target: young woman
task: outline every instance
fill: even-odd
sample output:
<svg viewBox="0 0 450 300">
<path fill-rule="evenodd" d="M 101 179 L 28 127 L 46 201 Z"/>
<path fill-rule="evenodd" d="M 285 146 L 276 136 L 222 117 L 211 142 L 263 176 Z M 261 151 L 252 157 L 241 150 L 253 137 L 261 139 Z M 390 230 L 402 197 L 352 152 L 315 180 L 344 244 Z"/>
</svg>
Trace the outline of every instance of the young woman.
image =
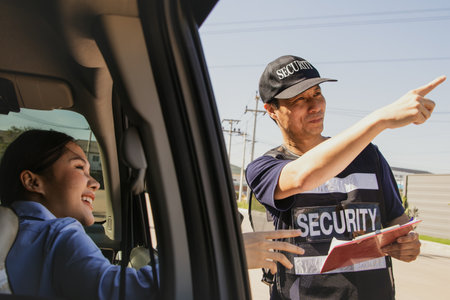
<svg viewBox="0 0 450 300">
<path fill-rule="evenodd" d="M 84 152 L 74 141 L 72 137 L 56 131 L 30 130 L 22 134 L 7 147 L 0 164 L 0 200 L 3 205 L 11 207 L 19 217 L 19 230 L 16 240 L 7 257 L 6 266 L 12 293 L 66 299 L 119 299 L 120 267 L 109 262 L 86 233 L 82 225 L 87 226 L 94 224 L 93 205 L 99 184 L 89 173 L 90 165 Z M 292 265 L 284 255 L 273 250 L 281 250 L 303 255 L 303 249 L 288 243 L 271 240 L 298 236 L 302 233 L 297 230 L 248 233 L 243 234 L 246 252 L 248 268 L 269 268 L 274 274 L 277 270 L 276 261 L 291 269 Z M 138 270 L 126 268 L 126 299 L 154 299 L 156 290 L 151 267 L 146 266 Z"/>
<path fill-rule="evenodd" d="M 7 148 L 0 164 L 0 197 L 2 204 L 11 207 L 19 217 L 19 232 L 6 260 L 9 282 L 13 293 L 67 299 L 119 299 L 120 266 L 113 265 L 104 257 L 99 249 L 86 233 L 82 225 L 87 226 L 94 224 L 93 203 L 99 184 L 89 173 L 90 165 L 84 152 L 74 141 L 72 137 L 55 131 L 31 130 L 22 134 Z M 156 284 L 153 280 L 151 267 L 146 266 L 138 270 L 126 268 L 126 299 L 154 299 Z"/>
</svg>

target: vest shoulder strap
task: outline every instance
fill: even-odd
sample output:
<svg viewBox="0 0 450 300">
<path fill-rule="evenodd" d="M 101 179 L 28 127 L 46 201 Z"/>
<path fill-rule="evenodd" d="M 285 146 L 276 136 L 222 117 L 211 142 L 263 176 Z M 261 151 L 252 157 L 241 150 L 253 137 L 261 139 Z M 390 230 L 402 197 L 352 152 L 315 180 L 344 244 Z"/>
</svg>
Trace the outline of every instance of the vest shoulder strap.
<svg viewBox="0 0 450 300">
<path fill-rule="evenodd" d="M 300 157 L 287 149 L 284 145 L 280 145 L 266 152 L 264 155 L 269 156 L 270 156 L 276 159 L 287 160 L 294 160 Z"/>
</svg>

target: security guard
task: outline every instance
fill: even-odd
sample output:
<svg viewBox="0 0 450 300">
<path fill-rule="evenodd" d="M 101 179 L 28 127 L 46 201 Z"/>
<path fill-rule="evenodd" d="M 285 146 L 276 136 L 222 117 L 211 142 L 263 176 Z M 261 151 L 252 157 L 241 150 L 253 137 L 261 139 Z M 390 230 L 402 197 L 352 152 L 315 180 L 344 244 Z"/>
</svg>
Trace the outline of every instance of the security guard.
<svg viewBox="0 0 450 300">
<path fill-rule="evenodd" d="M 332 238 L 349 239 L 359 234 L 373 231 L 384 227 L 408 222 L 391 169 L 379 150 L 370 142 L 385 129 L 402 127 L 412 123 L 421 124 L 429 118 L 435 106 L 434 102 L 424 97 L 445 79 L 444 75 L 426 85 L 411 91 L 393 103 L 373 112 L 337 136 L 329 138 L 322 135 L 326 103 L 319 84 L 335 79 L 321 78 L 314 66 L 303 58 L 288 55 L 280 57 L 269 63 L 261 77 L 259 89 L 267 113 L 279 126 L 283 139 L 283 144 L 271 150 L 248 165 L 246 173 L 247 182 L 257 198 L 272 215 L 276 229 L 302 229 L 302 236 L 288 240 L 305 249 L 305 255 L 297 256 L 286 253 L 295 267 L 290 271 L 279 264 L 274 285 L 271 290 L 271 299 L 394 299 L 395 293 L 390 257 L 405 261 L 414 261 L 421 250 L 418 234 L 413 231 L 381 250 L 387 256 L 321 274 L 320 268 L 327 254 Z"/>
</svg>

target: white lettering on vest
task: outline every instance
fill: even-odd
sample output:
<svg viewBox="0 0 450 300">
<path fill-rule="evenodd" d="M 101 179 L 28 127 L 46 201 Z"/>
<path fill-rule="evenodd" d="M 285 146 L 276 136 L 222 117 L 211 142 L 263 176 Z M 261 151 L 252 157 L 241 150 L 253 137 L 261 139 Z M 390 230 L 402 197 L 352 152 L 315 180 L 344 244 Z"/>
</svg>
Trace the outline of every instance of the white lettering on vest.
<svg viewBox="0 0 450 300">
<path fill-rule="evenodd" d="M 307 221 L 307 216 L 304 214 L 299 214 L 297 218 L 297 223 L 302 231 L 301 237 L 305 237 L 309 235 L 309 228 L 308 224 L 304 223 Z"/>
<path fill-rule="evenodd" d="M 358 231 L 360 231 L 360 218 L 358 217 L 359 215 L 359 210 L 357 207 L 356 212 L 356 217 L 357 215 L 356 222 L 356 226 Z"/>
<path fill-rule="evenodd" d="M 355 211 L 350 209 L 345 209 L 346 218 L 347 226 L 347 231 L 356 231 L 355 215 Z M 350 229 L 350 227 L 352 224 L 353 229 Z"/>
<path fill-rule="evenodd" d="M 316 230 L 315 227 L 319 227 L 319 222 L 317 221 L 319 216 L 318 213 L 310 213 L 309 215 L 308 213 L 309 223 L 310 235 L 313 236 L 318 236 L 321 234 L 320 230 Z"/>
<path fill-rule="evenodd" d="M 367 213 L 368 210 L 364 208 L 363 208 L 359 209 L 359 211 L 361 216 L 362 222 L 363 220 L 362 228 L 366 228 L 366 217 L 365 217 Z M 359 230 L 361 230 L 360 228 Z"/>
<path fill-rule="evenodd" d="M 330 235 L 332 233 L 333 227 L 331 225 L 326 228 L 325 229 L 324 219 L 327 218 L 328 220 L 332 220 L 332 219 L 331 215 L 327 212 L 323 212 L 320 216 L 320 227 L 322 232 L 326 235 Z"/>
<path fill-rule="evenodd" d="M 374 209 L 373 212 L 369 209 L 369 211 L 368 209 L 369 215 L 371 219 L 372 227 L 372 231 L 375 231 L 375 226 L 376 212 Z"/>
<path fill-rule="evenodd" d="M 299 213 L 296 218 L 296 220 L 298 227 L 302 232 L 301 237 L 305 237 L 309 236 L 314 237 L 324 235 L 328 236 L 334 233 L 341 234 L 345 232 L 353 232 L 362 230 L 365 231 L 375 231 L 376 227 L 375 221 L 377 213 L 376 209 L 364 208 L 356 208 L 352 209 L 348 208 L 344 210 L 340 210 L 338 214 L 336 211 L 331 212 L 324 211 L 320 212 Z M 371 229 L 367 228 L 368 225 L 366 221 L 366 216 L 369 216 L 371 221 Z"/>
<path fill-rule="evenodd" d="M 336 212 L 332 212 L 333 218 L 333 222 L 335 231 L 339 234 L 341 234 L 345 232 L 346 226 L 345 228 L 345 223 L 342 221 L 345 219 L 344 216 L 344 211 L 341 210 L 340 213 L 340 222 L 338 222 L 338 219 L 336 215 Z M 338 223 L 342 224 L 341 225 L 341 227 L 338 226 Z"/>
</svg>

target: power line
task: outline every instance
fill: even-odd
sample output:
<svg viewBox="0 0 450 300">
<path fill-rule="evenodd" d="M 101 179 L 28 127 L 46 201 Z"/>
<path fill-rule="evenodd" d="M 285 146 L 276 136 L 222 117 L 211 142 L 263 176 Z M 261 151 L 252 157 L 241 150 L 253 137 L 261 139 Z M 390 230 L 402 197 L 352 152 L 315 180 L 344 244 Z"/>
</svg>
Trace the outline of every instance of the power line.
<svg viewBox="0 0 450 300">
<path fill-rule="evenodd" d="M 334 114 L 342 116 L 355 117 L 359 117 L 357 118 L 363 117 L 371 113 L 371 111 L 365 110 L 342 109 L 328 107 L 326 111 L 328 115 L 329 114 Z M 427 123 L 450 123 L 450 120 L 442 120 L 431 119 L 427 120 Z M 433 112 L 432 116 L 433 115 L 445 115 L 450 114 L 450 112 L 444 112 Z"/>
<path fill-rule="evenodd" d="M 372 112 L 368 110 L 366 110 L 350 109 L 342 108 L 328 107 L 327 110 L 327 112 L 333 111 L 334 112 L 348 112 L 361 113 L 366 114 Z M 441 114 L 440 115 L 446 114 L 450 114 L 450 112 L 449 111 L 445 111 L 437 112 L 436 111 L 432 113 L 434 114 L 433 115 Z"/>
<path fill-rule="evenodd" d="M 354 60 L 346 60 L 326 61 L 322 61 L 314 62 L 315 65 L 339 64 L 354 64 L 377 63 L 388 63 L 397 62 L 430 61 L 441 61 L 450 60 L 450 56 L 445 56 L 441 57 L 427 57 L 405 58 L 391 58 L 393 59 L 388 58 L 376 59 Z M 249 68 L 258 67 L 258 68 L 267 66 L 264 64 L 236 64 L 232 65 L 213 65 L 209 66 L 209 69 L 228 68 Z"/>
<path fill-rule="evenodd" d="M 241 28 L 229 29 L 215 30 L 205 31 L 201 34 L 219 34 L 242 33 L 260 32 L 263 31 L 265 32 L 270 31 L 283 31 L 303 29 L 323 28 L 332 27 L 360 26 L 365 25 L 391 24 L 400 23 L 432 22 L 450 20 L 450 16 L 432 16 L 430 17 L 399 18 L 390 19 L 372 20 L 355 21 L 341 22 L 333 22 L 312 24 L 294 25 L 265 26 L 249 28 Z"/>
<path fill-rule="evenodd" d="M 401 62 L 422 61 L 435 61 L 450 60 L 450 57 L 446 56 L 444 57 L 427 57 L 405 58 L 395 58 L 391 59 L 387 58 L 381 59 L 376 59 L 356 60 L 352 60 L 332 61 L 328 61 L 318 62 L 315 64 L 351 64 L 372 63 L 382 63 Z"/>
<path fill-rule="evenodd" d="M 268 23 L 279 22 L 302 21 L 306 20 L 325 19 L 348 18 L 358 17 L 362 17 L 381 16 L 386 15 L 409 14 L 420 13 L 449 11 L 450 8 L 437 8 L 435 9 L 423 9 L 413 10 L 391 11 L 378 12 L 366 13 L 344 14 L 331 15 L 315 16 L 303 17 L 276 19 L 267 19 L 251 20 L 239 21 L 223 22 L 209 23 L 207 26 L 239 25 L 245 24 L 262 23 L 266 24 Z"/>
</svg>

